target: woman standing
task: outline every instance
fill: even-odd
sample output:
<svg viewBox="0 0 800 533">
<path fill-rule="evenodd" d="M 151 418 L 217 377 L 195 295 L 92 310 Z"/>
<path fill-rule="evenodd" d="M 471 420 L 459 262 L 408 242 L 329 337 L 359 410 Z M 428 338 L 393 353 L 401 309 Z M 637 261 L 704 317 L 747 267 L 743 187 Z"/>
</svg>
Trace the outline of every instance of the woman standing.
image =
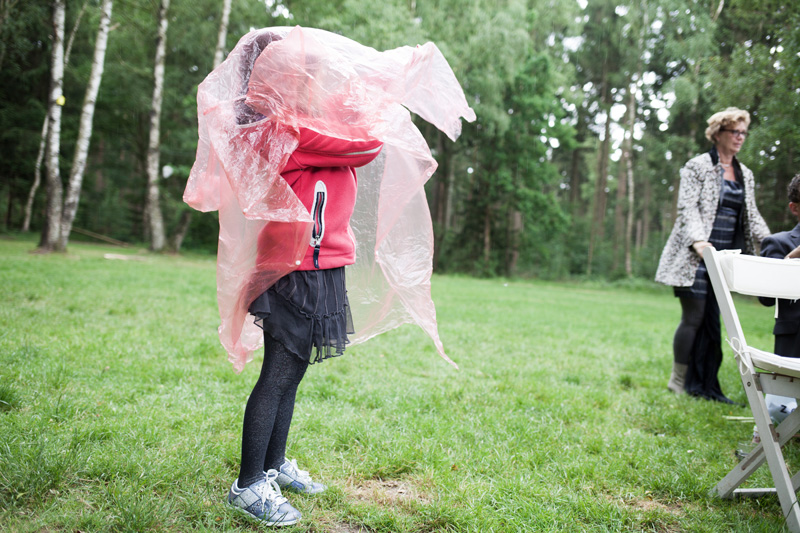
<svg viewBox="0 0 800 533">
<path fill-rule="evenodd" d="M 673 340 L 674 364 L 668 386 L 669 390 L 679 394 L 685 391 L 704 398 L 731 403 L 722 392 L 716 375 L 722 360 L 719 311 L 702 257 L 702 249 L 712 245 L 718 250 L 741 249 L 748 254 L 757 254 L 756 246 L 771 233 L 755 204 L 753 173 L 735 158 L 746 138 L 750 119 L 748 112 L 732 107 L 710 116 L 705 135 L 714 145 L 710 151 L 692 159 L 681 169 L 676 222 L 662 253 L 655 280 L 672 287 L 681 304 L 682 316 Z"/>
</svg>

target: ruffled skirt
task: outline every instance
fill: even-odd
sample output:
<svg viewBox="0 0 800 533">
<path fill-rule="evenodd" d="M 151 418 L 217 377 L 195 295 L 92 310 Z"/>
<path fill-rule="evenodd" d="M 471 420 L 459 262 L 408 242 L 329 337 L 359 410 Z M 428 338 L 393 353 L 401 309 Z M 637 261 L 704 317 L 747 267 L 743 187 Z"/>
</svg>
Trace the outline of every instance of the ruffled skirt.
<svg viewBox="0 0 800 533">
<path fill-rule="evenodd" d="M 349 341 L 348 334 L 354 334 L 353 323 L 346 292 L 344 267 L 331 269 L 303 271 L 294 271 L 280 279 L 251 303 L 248 311 L 256 317 L 255 322 L 264 332 L 300 358 L 312 364 L 330 357 L 342 355 Z"/>
</svg>

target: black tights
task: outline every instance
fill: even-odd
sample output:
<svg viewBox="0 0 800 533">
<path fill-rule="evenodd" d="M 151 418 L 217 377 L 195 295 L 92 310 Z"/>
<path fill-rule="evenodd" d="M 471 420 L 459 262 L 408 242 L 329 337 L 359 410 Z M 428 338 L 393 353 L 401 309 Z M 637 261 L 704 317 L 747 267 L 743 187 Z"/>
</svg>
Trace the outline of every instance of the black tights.
<svg viewBox="0 0 800 533">
<path fill-rule="evenodd" d="M 279 468 L 284 460 L 286 444 L 293 413 L 297 388 L 305 373 L 309 363 L 288 351 L 283 345 L 272 339 L 269 335 L 265 335 L 265 354 L 260 376 L 249 397 L 245 411 L 243 426 L 241 467 L 238 482 L 240 488 L 246 487 L 263 478 L 263 471 Z"/>
<path fill-rule="evenodd" d="M 681 320 L 675 332 L 673 342 L 674 362 L 680 364 L 688 364 L 690 359 L 692 349 L 696 335 L 703 321 L 706 299 L 679 297 L 682 310 Z"/>
</svg>

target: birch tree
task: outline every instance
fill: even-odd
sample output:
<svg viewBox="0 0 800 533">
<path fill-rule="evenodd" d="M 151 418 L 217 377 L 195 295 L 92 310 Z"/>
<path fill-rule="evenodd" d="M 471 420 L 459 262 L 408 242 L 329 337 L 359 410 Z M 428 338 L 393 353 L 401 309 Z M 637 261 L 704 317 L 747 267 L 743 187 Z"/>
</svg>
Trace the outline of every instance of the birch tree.
<svg viewBox="0 0 800 533">
<path fill-rule="evenodd" d="M 625 176 L 627 183 L 627 209 L 625 225 L 624 251 L 625 267 L 626 276 L 631 277 L 633 272 L 632 258 L 634 213 L 635 185 L 633 167 L 633 139 L 637 113 L 636 90 L 636 84 L 632 83 L 629 90 L 628 115 L 628 129 L 624 143 Z"/>
<path fill-rule="evenodd" d="M 94 113 L 98 93 L 103 74 L 113 4 L 113 0 L 103 0 L 101 8 L 101 17 L 95 47 L 90 77 L 85 94 L 82 110 L 78 137 L 71 169 L 67 192 L 62 212 L 60 237 L 58 242 L 57 249 L 62 251 L 66 249 L 73 222 L 77 211 L 91 138 Z"/>
<path fill-rule="evenodd" d="M 216 67 L 220 65 L 224 57 L 224 53 L 226 44 L 231 7 L 231 0 L 223 0 L 222 14 L 219 28 L 216 48 L 214 57 L 213 68 L 216 69 Z"/>
<path fill-rule="evenodd" d="M 41 168 L 44 158 L 47 146 L 49 123 L 49 113 L 44 117 L 41 133 L 41 139 L 34 171 L 34 180 L 31 186 L 25 208 L 24 213 L 24 220 L 21 228 L 23 232 L 29 231 L 33 205 L 36 194 L 41 183 Z M 76 19 L 71 31 L 63 57 L 64 70 L 68 67 L 73 43 L 81 21 L 88 5 L 88 0 L 86 0 L 83 5 Z"/>
<path fill-rule="evenodd" d="M 219 28 L 218 27 L 217 42 L 214 56 L 212 69 L 216 69 L 224 59 L 231 8 L 231 0 L 223 0 L 223 4 Z M 172 239 L 171 246 L 173 250 L 179 251 L 188 232 L 192 218 L 192 209 L 185 208 L 182 213 L 177 227 Z"/>
<path fill-rule="evenodd" d="M 620 259 L 624 259 L 624 268 L 627 276 L 632 276 L 632 240 L 635 188 L 633 167 L 634 149 L 633 142 L 639 107 L 637 96 L 643 75 L 645 50 L 644 45 L 649 23 L 647 1 L 641 1 L 630 6 L 627 16 L 631 21 L 627 29 L 631 35 L 638 33 L 635 50 L 639 51 L 635 56 L 631 55 L 627 59 L 634 62 L 631 66 L 627 84 L 624 124 L 620 121 L 620 126 L 624 128 L 620 159 L 618 165 L 618 173 L 613 242 L 613 261 L 612 272 L 618 271 Z M 621 246 L 623 250 L 621 258 L 619 251 Z"/>
<path fill-rule="evenodd" d="M 634 216 L 635 206 L 635 181 L 633 161 L 634 155 L 633 142 L 637 117 L 638 104 L 636 99 L 637 85 L 642 80 L 644 69 L 644 61 L 643 52 L 649 25 L 648 2 L 645 0 L 640 3 L 640 7 L 642 22 L 639 32 L 637 47 L 639 51 L 635 76 L 635 82 L 629 85 L 627 130 L 624 145 L 627 185 L 627 210 L 625 228 L 625 273 L 629 277 L 633 276 L 633 269 L 632 250 L 634 246 L 633 239 Z"/>
<path fill-rule="evenodd" d="M 60 228 L 63 192 L 59 167 L 60 135 L 63 93 L 65 13 L 65 0 L 53 0 L 53 42 L 51 56 L 51 75 L 48 114 L 49 123 L 47 137 L 46 163 L 47 175 L 46 181 L 47 199 L 46 218 L 39 245 L 39 250 L 47 252 L 52 251 L 55 247 L 60 236 Z"/>
<path fill-rule="evenodd" d="M 603 123 L 603 132 L 598 142 L 594 193 L 592 202 L 586 270 L 586 275 L 591 275 L 595 253 L 605 237 L 605 218 L 607 203 L 608 165 L 611 137 L 611 110 L 618 88 L 623 86 L 627 77 L 622 71 L 626 47 L 622 33 L 622 22 L 617 10 L 616 2 L 605 0 L 587 4 L 586 11 L 588 18 L 583 30 L 584 40 L 580 50 L 572 56 L 576 60 L 581 84 L 590 87 L 597 105 L 594 115 L 594 123 Z"/>
<path fill-rule="evenodd" d="M 163 251 L 165 244 L 165 232 L 163 218 L 160 203 L 159 176 L 160 160 L 160 123 L 163 93 L 166 47 L 168 20 L 167 16 L 170 0 L 161 0 L 158 19 L 159 25 L 156 47 L 154 74 L 154 85 L 150 115 L 150 129 L 147 153 L 147 188 L 145 210 L 146 225 L 150 239 L 150 250 L 155 251 Z"/>
</svg>

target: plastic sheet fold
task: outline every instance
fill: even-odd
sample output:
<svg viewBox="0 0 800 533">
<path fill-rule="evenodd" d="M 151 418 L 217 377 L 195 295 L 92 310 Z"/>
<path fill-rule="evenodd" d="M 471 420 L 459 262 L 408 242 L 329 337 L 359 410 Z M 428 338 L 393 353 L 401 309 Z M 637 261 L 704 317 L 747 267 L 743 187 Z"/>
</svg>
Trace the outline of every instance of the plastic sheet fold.
<svg viewBox="0 0 800 533">
<path fill-rule="evenodd" d="M 358 343 L 405 323 L 416 323 L 430 335 L 440 355 L 455 366 L 445 353 L 438 334 L 435 309 L 430 294 L 433 247 L 432 223 L 423 187 L 437 167 L 425 140 L 410 118 L 412 111 L 455 140 L 461 132 L 461 118 L 471 121 L 476 117 L 446 59 L 433 43 L 380 52 L 341 36 L 318 29 L 280 27 L 252 31 L 243 37 L 225 61 L 202 82 L 198 90 L 199 139 L 196 158 L 183 198 L 191 207 L 203 211 L 219 210 L 220 228 L 217 267 L 217 296 L 221 320 L 219 337 L 235 369 L 240 372 L 263 342 L 262 333 L 247 312 L 250 302 L 285 274 L 297 268 L 308 246 L 312 222 L 309 214 L 280 174 L 298 143 L 298 128 L 309 128 L 326 135 L 353 140 L 380 139 L 385 145 L 378 159 L 358 170 L 358 195 L 351 223 L 356 242 L 356 263 L 346 268 L 348 291 L 356 332 L 350 343 Z"/>
</svg>

